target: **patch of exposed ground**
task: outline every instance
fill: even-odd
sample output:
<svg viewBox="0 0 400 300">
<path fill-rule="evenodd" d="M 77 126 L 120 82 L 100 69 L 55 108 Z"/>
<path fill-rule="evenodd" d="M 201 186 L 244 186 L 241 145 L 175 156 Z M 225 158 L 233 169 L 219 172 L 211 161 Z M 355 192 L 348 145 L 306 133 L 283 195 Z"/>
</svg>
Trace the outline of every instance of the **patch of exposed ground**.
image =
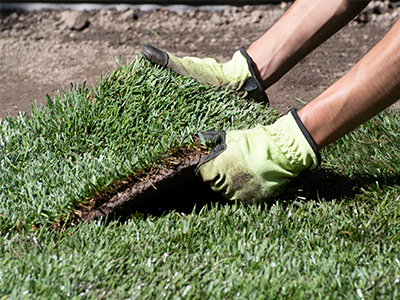
<svg viewBox="0 0 400 300">
<path fill-rule="evenodd" d="M 186 11 L 177 12 L 162 8 L 152 11 L 106 9 L 89 11 L 52 10 L 46 9 L 38 11 L 1 11 L 0 53 L 0 119 L 9 114 L 14 117 L 21 111 L 27 111 L 34 100 L 45 105 L 45 94 L 52 95 L 69 87 L 71 83 L 81 84 L 85 81 L 93 85 L 103 74 L 115 67 L 115 57 L 121 56 L 122 61 L 132 61 L 145 44 L 149 43 L 180 56 L 189 55 L 202 57 L 211 56 L 222 62 L 229 60 L 233 53 L 240 48 L 247 48 L 254 40 L 258 38 L 282 15 L 289 5 L 284 3 L 275 5 L 232 7 L 216 12 L 205 11 L 194 8 Z M 400 2 L 373 1 L 364 12 L 302 61 L 267 91 L 273 107 L 282 112 L 292 107 L 302 107 L 298 99 L 309 102 L 343 75 L 370 49 L 384 36 L 400 15 Z"/>
</svg>

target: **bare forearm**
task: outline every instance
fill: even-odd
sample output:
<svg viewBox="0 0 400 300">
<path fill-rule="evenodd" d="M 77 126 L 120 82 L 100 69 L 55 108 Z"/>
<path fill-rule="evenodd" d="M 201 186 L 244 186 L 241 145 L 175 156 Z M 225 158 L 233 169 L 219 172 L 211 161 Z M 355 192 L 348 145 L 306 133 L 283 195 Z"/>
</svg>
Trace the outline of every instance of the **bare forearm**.
<svg viewBox="0 0 400 300">
<path fill-rule="evenodd" d="M 318 97 L 297 113 L 319 148 L 326 146 L 354 129 L 393 103 L 400 98 L 400 19 L 382 40 L 356 65 L 343 77 Z"/>
<path fill-rule="evenodd" d="M 370 1 L 330 0 L 297 0 L 279 20 L 259 39 L 252 44 L 247 51 L 250 56 L 253 60 L 255 68 L 258 72 L 264 88 L 267 88 L 277 81 L 289 70 L 303 58 L 340 29 L 359 13 Z"/>
</svg>

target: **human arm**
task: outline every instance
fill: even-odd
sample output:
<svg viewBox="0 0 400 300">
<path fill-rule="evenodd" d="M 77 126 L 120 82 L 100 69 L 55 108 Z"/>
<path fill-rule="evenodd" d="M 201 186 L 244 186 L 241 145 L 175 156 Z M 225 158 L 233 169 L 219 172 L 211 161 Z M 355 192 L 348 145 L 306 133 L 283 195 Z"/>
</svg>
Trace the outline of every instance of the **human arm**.
<svg viewBox="0 0 400 300">
<path fill-rule="evenodd" d="M 331 143 L 357 127 L 378 113 L 392 104 L 400 98 L 400 19 L 392 28 L 382 40 L 373 48 L 344 76 L 319 96 L 297 113 L 319 149 Z"/>
<path fill-rule="evenodd" d="M 253 68 L 263 87 L 266 89 L 276 82 L 302 59 L 344 26 L 366 7 L 370 1 L 330 0 L 297 0 L 292 5 L 278 21 L 261 37 L 252 43 L 246 51 L 253 60 Z"/>
<path fill-rule="evenodd" d="M 204 181 L 209 182 L 214 191 L 220 192 L 229 199 L 249 203 L 254 200 L 258 202 L 275 196 L 290 180 L 299 175 L 302 170 L 315 168 L 318 164 L 318 150 L 331 143 L 363 123 L 400 98 L 400 19 L 382 40 L 357 64 L 343 77 L 318 97 L 299 111 L 296 118 L 293 112 L 269 126 L 260 126 L 248 131 L 226 133 L 226 142 L 223 148 L 219 147 L 211 159 L 207 160 L 198 167 L 197 173 Z"/>
<path fill-rule="evenodd" d="M 330 0 L 297 0 L 292 5 L 278 21 L 261 37 L 250 45 L 247 51 L 241 49 L 234 54 L 231 60 L 224 64 L 219 64 L 216 60 L 209 58 L 202 59 L 195 57 L 189 57 L 179 58 L 170 53 L 158 49 L 150 45 L 143 46 L 143 55 L 152 62 L 163 67 L 171 68 L 175 72 L 185 76 L 190 75 L 204 84 L 227 88 L 238 92 L 242 92 L 249 97 L 257 101 L 269 102 L 265 90 L 278 80 L 304 57 L 340 29 L 359 13 L 370 1 Z"/>
</svg>

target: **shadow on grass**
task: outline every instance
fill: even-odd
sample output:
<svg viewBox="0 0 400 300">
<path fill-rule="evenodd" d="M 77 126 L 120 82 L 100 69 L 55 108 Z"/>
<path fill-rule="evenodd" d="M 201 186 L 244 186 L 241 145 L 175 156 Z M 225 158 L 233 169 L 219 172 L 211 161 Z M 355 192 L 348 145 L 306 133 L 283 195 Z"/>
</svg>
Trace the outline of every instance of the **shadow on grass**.
<svg viewBox="0 0 400 300">
<path fill-rule="evenodd" d="M 313 172 L 305 172 L 298 178 L 293 181 L 277 200 L 289 204 L 299 199 L 303 201 L 315 201 L 350 200 L 360 194 L 361 188 L 367 189 L 372 185 L 381 187 L 398 185 L 400 181 L 400 174 L 389 174 L 385 176 L 374 176 L 366 174 L 356 174 L 350 178 L 336 170 L 324 169 L 320 169 Z M 123 221 L 133 215 L 160 217 L 171 212 L 176 212 L 188 214 L 195 212 L 197 213 L 205 207 L 211 208 L 217 204 L 221 207 L 228 205 L 234 205 L 234 202 L 227 200 L 220 195 L 212 191 L 208 185 L 198 180 L 194 180 L 188 172 L 187 179 L 184 184 L 180 184 L 178 188 L 169 182 L 164 186 L 159 186 L 157 190 L 153 192 L 158 194 L 153 196 L 151 201 L 144 202 L 139 208 L 130 209 L 128 205 L 113 213 L 113 217 L 109 214 L 108 219 L 116 219 Z M 264 205 L 268 208 L 268 203 Z"/>
<path fill-rule="evenodd" d="M 79 210 L 80 220 L 87 221 L 106 216 L 108 220 L 117 220 L 124 221 L 133 214 L 139 214 L 155 216 L 161 216 L 172 211 L 188 214 L 194 212 L 198 212 L 207 205 L 209 208 L 214 203 L 218 203 L 222 205 L 229 202 L 220 195 L 213 192 L 208 184 L 205 183 L 195 175 L 195 168 L 204 157 L 208 154 L 208 150 L 201 148 L 196 148 L 189 147 L 180 149 L 173 154 L 164 159 L 161 165 L 142 172 L 138 171 L 135 175 L 123 181 L 116 182 L 114 186 L 101 190 L 95 197 L 88 199 L 82 204 L 78 204 L 76 214 Z"/>
<path fill-rule="evenodd" d="M 138 206 L 127 202 L 122 206 L 106 216 L 109 221 L 116 220 L 123 222 L 130 218 L 132 215 L 145 217 L 149 216 L 154 217 L 161 217 L 169 213 L 174 212 L 188 214 L 193 213 L 198 213 L 206 207 L 210 208 L 216 205 L 221 206 L 230 205 L 234 203 L 227 200 L 219 194 L 212 191 L 209 185 L 203 182 L 194 176 L 194 171 L 193 174 L 188 174 L 184 181 L 176 185 L 172 182 L 164 182 L 157 185 L 157 189 L 150 190 L 143 194 L 143 199 L 137 199 L 144 204 Z"/>
<path fill-rule="evenodd" d="M 280 195 L 279 199 L 284 199 L 289 202 L 298 199 L 307 199 L 304 201 L 319 200 L 324 200 L 326 201 L 352 199 L 358 194 L 360 194 L 362 188 L 368 189 L 372 184 L 381 188 L 385 186 L 394 186 L 400 184 L 400 174 L 388 174 L 376 176 L 369 174 L 357 173 L 350 177 L 341 173 L 337 170 L 325 169 L 320 169 L 313 172 L 305 172 L 293 181 L 284 192 Z"/>
<path fill-rule="evenodd" d="M 139 207 L 136 211 L 141 214 L 159 217 L 173 211 L 186 214 L 195 213 L 199 213 L 202 209 L 206 207 L 210 208 L 214 206 L 218 203 L 219 206 L 229 205 L 234 203 L 226 199 L 220 194 L 212 191 L 209 185 L 194 177 L 188 178 L 189 179 L 193 179 L 190 184 L 188 180 L 186 186 L 181 186 L 177 189 L 170 185 L 162 191 L 163 196 L 156 198 L 155 196 L 152 201 L 148 203 L 145 203 Z"/>
</svg>

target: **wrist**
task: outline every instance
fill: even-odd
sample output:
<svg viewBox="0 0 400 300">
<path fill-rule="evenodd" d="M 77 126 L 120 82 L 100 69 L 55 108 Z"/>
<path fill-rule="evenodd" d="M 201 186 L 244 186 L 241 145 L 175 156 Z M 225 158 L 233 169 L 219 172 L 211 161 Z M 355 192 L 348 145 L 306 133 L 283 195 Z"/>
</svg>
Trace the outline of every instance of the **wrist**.
<svg viewBox="0 0 400 300">
<path fill-rule="evenodd" d="M 285 164 L 285 168 L 294 173 L 298 173 L 306 169 L 315 169 L 321 162 L 321 157 L 317 147 L 312 138 L 308 132 L 294 109 L 291 109 L 288 114 L 282 117 L 272 125 L 266 127 L 275 144 L 285 156 L 289 164 Z"/>
<path fill-rule="evenodd" d="M 306 128 L 304 124 L 300 118 L 296 110 L 294 108 L 290 110 L 290 112 L 292 115 L 305 139 L 308 143 L 314 153 L 317 160 L 319 166 L 321 163 L 321 155 L 320 155 L 318 146 Z"/>
</svg>

